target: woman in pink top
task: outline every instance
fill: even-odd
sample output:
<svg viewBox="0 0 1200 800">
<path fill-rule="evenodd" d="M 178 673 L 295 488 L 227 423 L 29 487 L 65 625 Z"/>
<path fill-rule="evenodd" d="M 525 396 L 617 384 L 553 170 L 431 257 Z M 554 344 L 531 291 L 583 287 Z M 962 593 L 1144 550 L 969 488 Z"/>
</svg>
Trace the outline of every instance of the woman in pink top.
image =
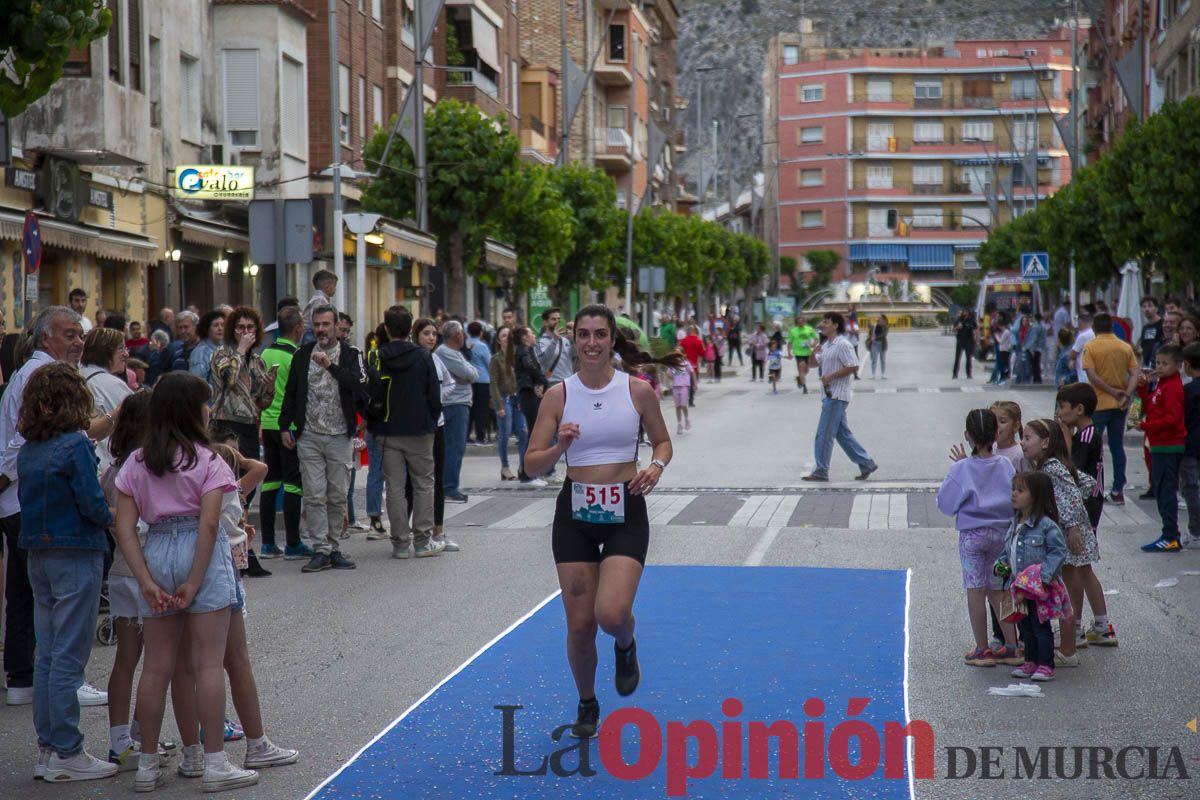
<svg viewBox="0 0 1200 800">
<path fill-rule="evenodd" d="M 208 732 L 202 757 L 196 746 L 186 747 L 180 773 L 203 777 L 204 792 L 225 791 L 258 783 L 258 773 L 233 766 L 226 757 L 223 743 L 225 692 L 223 661 L 231 608 L 236 600 L 236 583 L 228 540 L 218 523 L 225 494 L 237 490 L 231 469 L 209 449 L 207 435 L 209 388 L 205 381 L 187 373 L 171 372 L 159 380 L 154 390 L 142 446 L 125 461 L 116 479 L 118 544 L 140 588 L 139 610 L 144 618 L 144 668 L 136 697 L 142 736 L 135 791 L 152 791 L 165 783 L 157 749 L 167 690 L 180 652 L 186 652 L 195 681 L 201 727 Z M 150 527 L 143 550 L 135 532 L 139 518 Z"/>
</svg>

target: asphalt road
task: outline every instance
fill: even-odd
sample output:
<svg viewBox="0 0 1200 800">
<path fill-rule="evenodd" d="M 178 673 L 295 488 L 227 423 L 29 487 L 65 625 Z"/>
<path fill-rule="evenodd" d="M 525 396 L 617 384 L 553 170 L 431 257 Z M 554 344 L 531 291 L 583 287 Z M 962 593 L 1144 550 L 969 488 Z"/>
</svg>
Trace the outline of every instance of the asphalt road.
<svg viewBox="0 0 1200 800">
<path fill-rule="evenodd" d="M 966 412 L 1005 396 L 1019 400 L 1028 418 L 1052 411 L 1050 389 L 984 390 L 980 369 L 974 381 L 949 379 L 953 342 L 937 333 L 893 333 L 887 381 L 864 379 L 850 408 L 850 425 L 882 468 L 866 485 L 853 482 L 854 466 L 835 450 L 831 484 L 813 489 L 798 480 L 810 466 L 820 394 L 801 395 L 791 383 L 777 395 L 748 379 L 748 366 L 718 386 L 701 384 L 691 432 L 676 438 L 675 457 L 658 497 L 648 564 L 760 565 L 911 569 L 909 688 L 911 717 L 929 722 L 936 735 L 935 779 L 915 782 L 916 798 L 1200 798 L 1200 736 L 1184 726 L 1200 713 L 1200 550 L 1169 556 L 1143 555 L 1136 546 L 1155 537 L 1155 510 L 1142 502 L 1107 517 L 1100 530 L 1103 559 L 1098 569 L 1121 640 L 1120 648 L 1083 650 L 1081 669 L 1061 669 L 1040 700 L 992 697 L 986 688 L 1013 682 L 1004 670 L 965 668 L 960 657 L 970 646 L 955 532 L 931 507 L 931 494 L 946 471 L 946 450 L 960 438 Z M 215 797 L 303 798 L 397 716 L 479 649 L 557 589 L 545 520 L 551 491 L 522 491 L 500 482 L 494 453 L 479 447 L 465 461 L 463 484 L 474 500 L 468 508 L 451 506 L 450 535 L 462 544 L 462 552 L 420 561 L 391 561 L 388 542 L 365 542 L 358 533 L 343 548 L 359 565 L 357 571 L 300 575 L 298 562 L 270 561 L 274 576 L 249 581 L 249 633 L 269 734 L 276 742 L 303 751 L 299 765 L 264 772 L 257 788 Z M 1158 747 L 1161 772 L 1174 745 L 1189 779 L 1110 779 L 1085 777 L 1074 779 L 1013 779 L 1017 747 Z M 131 793 L 132 778 L 50 787 L 30 780 L 35 751 L 29 707 L 0 707 L 0 798 L 103 798 Z M 947 777 L 947 748 L 1006 748 L 993 754 L 1007 773 L 998 779 Z M 83 726 L 93 753 L 105 751 L 106 709 L 83 710 Z M 87 674 L 103 688 L 113 650 L 96 646 Z M 196 783 L 172 776 L 158 796 L 173 798 L 198 794 Z M 1138 446 L 1130 439 L 1131 482 L 1140 490 L 1146 480 Z M 1165 578 L 1177 578 L 1177 586 L 1154 588 Z M 240 759 L 244 746 L 233 743 L 230 755 Z"/>
</svg>

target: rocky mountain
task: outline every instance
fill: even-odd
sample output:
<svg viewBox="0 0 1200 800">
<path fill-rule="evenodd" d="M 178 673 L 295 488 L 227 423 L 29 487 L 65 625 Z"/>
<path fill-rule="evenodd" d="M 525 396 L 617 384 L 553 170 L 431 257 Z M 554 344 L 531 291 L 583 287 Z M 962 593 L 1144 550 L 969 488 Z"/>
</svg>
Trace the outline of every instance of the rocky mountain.
<svg viewBox="0 0 1200 800">
<path fill-rule="evenodd" d="M 730 143 L 723 133 L 732 122 L 737 130 L 732 142 L 735 184 L 747 188 L 752 174 L 759 169 L 762 135 L 761 116 L 733 120 L 735 116 L 762 112 L 761 79 L 765 50 L 770 38 L 781 31 L 798 31 L 800 16 L 813 18 L 815 32 L 826 33 L 828 46 L 934 46 L 962 38 L 1037 37 L 1053 29 L 1055 20 L 1069 15 L 1069 3 L 1061 0 L 838 0 L 830 3 L 801 0 L 680 0 L 680 28 L 678 46 L 679 92 L 688 99 L 689 109 L 682 114 L 687 132 L 688 152 L 680 165 L 692 191 L 699 172 L 700 121 L 697 117 L 699 93 L 702 84 L 705 139 L 711 141 L 711 121 L 718 118 L 721 128 L 715 155 L 719 166 L 718 196 L 726 198 Z M 710 145 L 706 170 L 713 169 L 714 154 Z"/>
</svg>

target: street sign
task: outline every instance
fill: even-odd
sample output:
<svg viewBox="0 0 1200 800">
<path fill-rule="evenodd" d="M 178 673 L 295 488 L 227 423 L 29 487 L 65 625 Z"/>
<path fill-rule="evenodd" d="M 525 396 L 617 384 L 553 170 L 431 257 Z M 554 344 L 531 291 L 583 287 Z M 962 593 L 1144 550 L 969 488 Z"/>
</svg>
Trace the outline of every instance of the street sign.
<svg viewBox="0 0 1200 800">
<path fill-rule="evenodd" d="M 641 293 L 646 294 L 661 294 L 665 292 L 665 268 L 661 267 L 639 267 L 638 274 L 638 285 Z"/>
<path fill-rule="evenodd" d="M 1048 253 L 1044 252 L 1028 252 L 1021 254 L 1021 277 L 1026 280 L 1044 280 L 1049 278 L 1049 271 L 1050 263 Z"/>
<path fill-rule="evenodd" d="M 40 227 L 37 217 L 31 210 L 26 213 L 23 231 L 23 251 L 27 273 L 33 275 L 37 273 L 42 259 L 42 244 L 40 236 Z"/>
</svg>

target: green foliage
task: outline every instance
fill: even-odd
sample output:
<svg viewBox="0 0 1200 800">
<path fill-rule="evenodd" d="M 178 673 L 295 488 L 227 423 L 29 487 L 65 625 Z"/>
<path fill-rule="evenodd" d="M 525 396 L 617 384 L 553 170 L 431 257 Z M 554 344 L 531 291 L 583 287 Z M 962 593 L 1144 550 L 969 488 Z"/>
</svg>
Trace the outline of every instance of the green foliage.
<svg viewBox="0 0 1200 800">
<path fill-rule="evenodd" d="M 0 15 L 0 59 L 9 69 L 0 70 L 0 113 L 9 118 L 15 117 L 48 92 L 61 76 L 69 53 L 106 35 L 112 22 L 112 12 L 95 0 L 10 0 L 3 4 L 3 11 Z"/>
<path fill-rule="evenodd" d="M 557 283 L 561 261 L 574 249 L 576 224 L 571 208 L 554 178 L 554 171 L 548 167 L 522 164 L 512 175 L 507 187 L 507 196 L 503 206 L 504 216 L 498 238 L 511 243 L 517 252 L 519 265 L 517 286 L 520 291 L 525 291 L 538 284 L 550 285 Z"/>
<path fill-rule="evenodd" d="M 438 262 L 446 271 L 446 304 L 456 312 L 465 307 L 465 270 L 479 275 L 484 239 L 494 234 L 503 237 L 508 221 L 504 210 L 512 181 L 517 180 L 519 144 L 502 115 L 492 119 L 481 114 L 477 107 L 447 98 L 426 111 L 427 175 L 430 229 L 438 239 Z M 415 216 L 415 186 L 413 153 L 407 143 L 397 137 L 389 155 L 389 161 L 377 179 L 370 181 L 363 193 L 362 208 L 399 219 Z M 387 131 L 380 129 L 364 149 L 364 161 L 374 169 L 386 143 Z"/>
<path fill-rule="evenodd" d="M 616 190 L 614 180 L 602 170 L 577 163 L 571 163 L 550 172 L 550 180 L 557 187 L 573 216 L 573 244 L 561 262 L 556 279 L 550 283 L 563 290 L 574 286 L 595 284 L 600 281 L 606 282 L 619 271 L 623 271 L 626 216 L 616 205 Z"/>
<path fill-rule="evenodd" d="M 947 290 L 947 294 L 953 303 L 960 308 L 964 307 L 973 308 L 978 297 L 979 287 L 979 280 L 973 277 L 965 283 L 952 287 Z"/>
</svg>

